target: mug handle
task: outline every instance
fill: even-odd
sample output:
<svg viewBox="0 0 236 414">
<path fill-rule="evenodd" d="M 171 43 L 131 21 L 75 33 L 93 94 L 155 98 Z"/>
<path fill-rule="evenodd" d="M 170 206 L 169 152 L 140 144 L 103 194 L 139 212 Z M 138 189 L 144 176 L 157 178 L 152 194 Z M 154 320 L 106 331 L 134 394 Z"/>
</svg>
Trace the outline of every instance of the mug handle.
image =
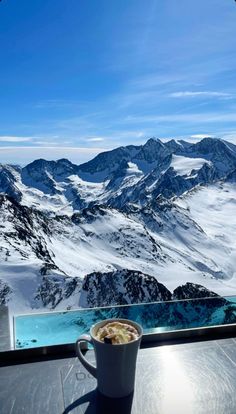
<svg viewBox="0 0 236 414">
<path fill-rule="evenodd" d="M 76 342 L 76 353 L 79 360 L 82 364 L 87 370 L 90 374 L 96 378 L 97 378 L 97 368 L 93 365 L 87 361 L 87 360 L 83 355 L 81 351 L 81 347 L 80 344 L 85 341 L 93 345 L 93 343 L 90 335 L 81 335 Z"/>
</svg>

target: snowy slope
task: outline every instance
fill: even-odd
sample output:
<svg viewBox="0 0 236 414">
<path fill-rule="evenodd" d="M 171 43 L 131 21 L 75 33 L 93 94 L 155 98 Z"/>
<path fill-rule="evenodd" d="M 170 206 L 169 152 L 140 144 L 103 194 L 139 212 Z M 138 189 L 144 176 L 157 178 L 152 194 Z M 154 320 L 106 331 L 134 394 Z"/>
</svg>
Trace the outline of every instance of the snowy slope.
<svg viewBox="0 0 236 414">
<path fill-rule="evenodd" d="M 204 160 L 206 159 L 200 158 L 190 158 L 182 156 L 176 155 L 172 155 L 172 160 L 170 166 L 174 169 L 177 174 L 182 176 L 187 175 L 189 176 L 191 174 L 192 170 L 199 170 L 204 164 L 208 164 L 210 166 L 212 165 L 211 162 Z"/>
<path fill-rule="evenodd" d="M 198 283 L 220 294 L 231 294 L 235 292 L 236 285 L 234 264 L 236 251 L 234 240 L 228 236 L 228 228 L 224 226 L 224 209 L 226 205 L 229 212 L 234 208 L 233 196 L 235 190 L 227 186 L 227 197 L 217 210 L 217 227 L 214 220 L 215 216 L 207 220 L 208 227 L 203 230 L 203 209 L 208 209 L 210 204 L 204 206 L 198 220 L 190 217 L 188 208 L 196 204 L 194 198 L 198 196 L 198 192 L 174 201 L 176 205 L 184 203 L 183 207 L 174 207 L 170 203 L 130 212 L 125 214 L 113 209 L 103 208 L 88 210 L 70 217 L 50 218 L 50 233 L 47 229 L 47 220 L 43 224 L 36 215 L 33 219 L 32 228 L 36 230 L 26 236 L 25 240 L 19 241 L 16 231 L 22 221 L 7 217 L 11 224 L 0 238 L 2 262 L 0 269 L 0 279 L 7 284 L 12 292 L 9 296 L 9 305 L 14 310 L 38 309 L 42 307 L 62 309 L 66 307 L 79 307 L 79 287 L 86 274 L 94 272 L 108 272 L 126 268 L 136 270 L 153 276 L 172 292 L 177 286 L 186 282 Z M 69 279 L 78 280 L 70 296 L 66 297 L 65 286 Z M 214 186 L 211 190 L 214 197 L 219 197 L 219 188 Z M 220 234 L 213 234 L 215 226 L 220 230 Z M 59 302 L 54 298 L 59 294 L 61 298 Z M 63 291 L 58 293 L 58 282 Z M 41 231 L 37 230 L 39 223 L 42 227 Z M 43 300 L 38 292 L 44 293 Z M 46 262 L 48 271 L 44 272 Z"/>
<path fill-rule="evenodd" d="M 170 198 L 176 195 L 180 195 L 199 184 L 207 184 L 212 183 L 233 173 L 236 169 L 236 147 L 222 140 L 207 138 L 195 144 L 172 141 L 164 143 L 157 139 L 151 138 L 143 145 L 122 147 L 100 154 L 92 160 L 87 163 L 77 166 L 69 161 L 64 159 L 56 161 L 36 160 L 22 169 L 15 166 L 0 166 L 0 191 L 13 197 L 24 205 L 49 213 L 64 214 L 70 215 L 93 204 L 108 204 L 120 209 L 128 203 L 137 203 L 143 205 L 149 202 L 150 197 L 154 198 L 160 195 Z"/>
<path fill-rule="evenodd" d="M 129 146 L 101 154 L 86 164 L 77 166 L 66 160 L 53 161 L 37 160 L 23 169 L 16 166 L 0 166 L 0 236 L 0 303 L 8 303 L 12 311 L 24 311 L 42 309 L 61 309 L 79 306 L 81 288 L 85 276 L 94 272 L 102 274 L 128 269 L 152 276 L 172 292 L 180 285 L 189 282 L 200 284 L 220 294 L 234 294 L 236 286 L 236 247 L 234 237 L 236 229 L 236 189 L 235 185 L 236 157 L 235 146 L 224 141 L 207 138 L 196 144 L 171 141 L 165 144 L 159 140 L 151 139 L 143 146 Z M 123 278 L 117 285 L 122 293 Z"/>
<path fill-rule="evenodd" d="M 218 267 L 224 269 L 225 274 L 224 279 L 228 279 L 225 283 L 225 287 L 235 289 L 236 273 L 236 241 L 235 237 L 236 231 L 236 188 L 235 184 L 230 184 L 224 183 L 200 189 L 178 199 L 174 202 L 188 211 L 190 217 L 201 226 L 209 241 L 208 246 L 199 246 L 199 250 L 204 254 L 206 251 Z"/>
</svg>

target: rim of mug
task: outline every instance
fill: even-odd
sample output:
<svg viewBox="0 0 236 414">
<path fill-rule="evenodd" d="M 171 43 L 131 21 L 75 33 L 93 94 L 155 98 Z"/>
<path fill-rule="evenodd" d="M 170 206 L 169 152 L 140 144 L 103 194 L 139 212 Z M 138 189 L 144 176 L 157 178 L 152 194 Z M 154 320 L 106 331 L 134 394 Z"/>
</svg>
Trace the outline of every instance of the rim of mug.
<svg viewBox="0 0 236 414">
<path fill-rule="evenodd" d="M 101 325 L 98 327 L 101 327 L 107 324 L 108 323 L 115 321 L 120 321 L 120 322 L 129 324 L 133 326 L 137 329 L 138 329 L 139 336 L 135 339 L 126 343 L 115 344 L 111 344 L 114 346 L 122 346 L 131 344 L 137 341 L 142 337 L 143 333 L 143 329 L 141 325 L 134 321 L 128 319 L 118 318 L 111 318 L 103 320 L 102 320 L 92 325 L 90 329 L 90 335 L 94 341 L 99 342 L 97 343 L 102 344 L 110 346 L 111 345 L 104 342 L 97 339 L 94 334 L 94 329 L 97 325 Z"/>
</svg>

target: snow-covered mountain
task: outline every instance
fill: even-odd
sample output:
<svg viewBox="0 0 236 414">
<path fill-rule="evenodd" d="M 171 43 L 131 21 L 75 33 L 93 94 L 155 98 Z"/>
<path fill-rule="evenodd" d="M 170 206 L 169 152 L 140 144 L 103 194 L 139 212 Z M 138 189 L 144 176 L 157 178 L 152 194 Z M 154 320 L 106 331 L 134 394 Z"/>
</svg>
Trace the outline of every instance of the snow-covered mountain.
<svg viewBox="0 0 236 414">
<path fill-rule="evenodd" d="M 101 306 L 106 301 L 104 291 L 106 284 L 110 287 L 110 304 L 140 301 L 158 300 L 157 282 L 172 295 L 177 286 L 185 283 L 200 284 L 220 294 L 234 294 L 236 283 L 236 245 L 234 239 L 236 228 L 236 146 L 220 139 L 206 138 L 195 144 L 183 141 L 170 141 L 165 143 L 152 137 L 144 145 L 122 147 L 100 154 L 90 161 L 78 166 L 65 159 L 55 161 L 37 160 L 23 168 L 12 165 L 0 165 L 0 303 L 8 303 L 13 312 L 47 308 L 60 309 L 92 305 Z M 162 295 L 159 299 L 163 300 L 169 296 Z M 138 293 L 133 294 L 136 285 Z"/>
</svg>

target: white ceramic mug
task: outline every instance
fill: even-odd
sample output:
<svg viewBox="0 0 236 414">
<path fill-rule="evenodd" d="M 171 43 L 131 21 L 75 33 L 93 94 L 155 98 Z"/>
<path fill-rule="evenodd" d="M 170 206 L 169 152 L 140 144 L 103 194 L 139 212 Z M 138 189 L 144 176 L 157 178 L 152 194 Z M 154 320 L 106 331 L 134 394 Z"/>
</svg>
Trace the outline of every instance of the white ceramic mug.
<svg viewBox="0 0 236 414">
<path fill-rule="evenodd" d="M 119 398 L 127 396 L 134 391 L 135 377 L 136 363 L 137 355 L 143 332 L 142 327 L 138 324 L 132 321 L 123 319 L 107 319 L 92 326 L 90 330 L 90 335 L 81 335 L 76 342 L 76 349 L 78 358 L 84 367 L 97 379 L 98 385 L 98 390 L 105 396 L 113 398 Z M 110 322 L 113 322 L 118 321 L 123 323 L 127 323 L 136 328 L 139 334 L 139 338 L 124 344 L 109 344 L 99 341 L 95 336 L 98 329 Z M 88 362 L 81 352 L 81 342 L 86 341 L 93 345 L 96 359 L 96 367 Z"/>
</svg>

